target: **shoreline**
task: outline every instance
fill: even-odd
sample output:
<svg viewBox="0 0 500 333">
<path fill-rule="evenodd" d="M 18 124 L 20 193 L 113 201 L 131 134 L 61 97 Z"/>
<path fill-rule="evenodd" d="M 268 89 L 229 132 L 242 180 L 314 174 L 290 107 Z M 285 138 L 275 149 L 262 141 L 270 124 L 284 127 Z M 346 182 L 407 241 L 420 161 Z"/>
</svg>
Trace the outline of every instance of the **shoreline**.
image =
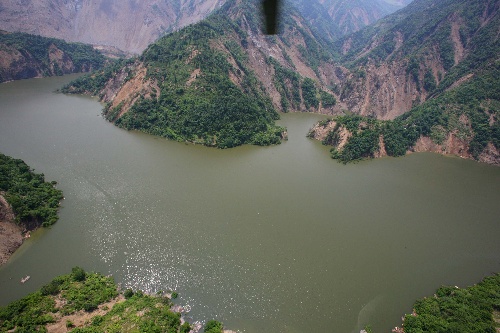
<svg viewBox="0 0 500 333">
<path fill-rule="evenodd" d="M 13 212 L 11 207 L 6 200 L 3 195 L 3 193 L 0 193 L 0 266 L 1 266 L 8 262 L 13 253 L 23 244 L 25 238 L 23 235 L 23 231 L 22 227 L 18 225 L 14 222 L 15 216 Z"/>
</svg>

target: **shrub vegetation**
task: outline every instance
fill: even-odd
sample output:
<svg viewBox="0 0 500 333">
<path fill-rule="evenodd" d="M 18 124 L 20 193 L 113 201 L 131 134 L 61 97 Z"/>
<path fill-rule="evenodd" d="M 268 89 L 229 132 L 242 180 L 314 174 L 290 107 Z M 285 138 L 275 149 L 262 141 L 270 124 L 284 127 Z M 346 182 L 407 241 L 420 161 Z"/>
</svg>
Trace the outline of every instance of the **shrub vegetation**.
<svg viewBox="0 0 500 333">
<path fill-rule="evenodd" d="M 418 300 L 414 305 L 414 314 L 405 316 L 403 325 L 405 333 L 440 333 L 451 332 L 462 333 L 489 332 L 493 333 L 497 332 L 500 326 L 493 318 L 493 313 L 500 311 L 500 274 L 485 278 L 480 284 L 463 289 L 456 287 L 444 286 L 438 289 L 433 297 L 429 297 Z"/>
<path fill-rule="evenodd" d="M 101 305 L 114 299 L 119 295 L 118 289 L 112 278 L 95 273 L 88 273 L 79 267 L 74 267 L 71 274 L 59 276 L 38 291 L 31 294 L 4 307 L 0 307 L 0 332 L 46 332 L 48 324 L 59 321 L 64 323 L 69 332 L 78 333 L 94 333 L 107 332 L 111 333 L 132 332 L 148 332 L 189 333 L 191 326 L 187 322 L 181 325 L 181 315 L 170 310 L 172 304 L 169 299 L 160 295 L 146 295 L 140 291 L 126 290 L 124 299 L 118 300 L 111 309 Z M 64 316 L 76 315 L 79 310 L 91 313 L 91 317 L 83 326 L 75 328 L 73 323 Z M 205 327 L 205 332 L 222 333 L 222 324 L 215 321 L 209 321 Z M 92 314 L 99 306 L 101 310 L 100 315 Z"/>
<path fill-rule="evenodd" d="M 19 159 L 15 159 L 0 153 L 0 191 L 5 193 L 5 198 L 12 207 L 15 214 L 17 223 L 31 229 L 41 225 L 46 227 L 51 225 L 58 220 L 57 212 L 59 207 L 60 201 L 63 198 L 62 191 L 55 188 L 56 181 L 46 182 L 43 174 L 36 173 L 23 161 Z"/>
</svg>

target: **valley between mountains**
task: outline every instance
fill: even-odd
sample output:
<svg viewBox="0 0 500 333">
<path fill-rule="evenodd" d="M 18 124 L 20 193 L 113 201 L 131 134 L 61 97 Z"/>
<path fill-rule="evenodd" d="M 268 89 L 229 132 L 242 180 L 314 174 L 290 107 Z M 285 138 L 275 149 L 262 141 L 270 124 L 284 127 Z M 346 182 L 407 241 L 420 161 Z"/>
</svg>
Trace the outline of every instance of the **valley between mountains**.
<svg viewBox="0 0 500 333">
<path fill-rule="evenodd" d="M 0 3 L 0 144 L 12 157 L 0 154 L 0 202 L 1 242 L 0 300 L 23 298 L 0 308 L 0 332 L 50 330 L 61 332 L 150 331 L 195 332 L 205 326 L 194 319 L 208 320 L 204 331 L 222 333 L 223 321 L 251 332 L 329 330 L 371 332 L 368 322 L 381 329 L 398 323 L 402 312 L 409 311 L 393 332 L 494 332 L 499 327 L 499 274 L 483 278 L 498 268 L 498 169 L 487 165 L 500 166 L 500 0 L 287 0 L 281 8 L 279 35 L 264 35 L 260 0 L 24 0 Z M 123 287 L 115 285 L 111 278 L 75 267 L 68 276 L 69 261 L 113 274 Z M 431 152 L 481 162 L 475 163 L 428 154 L 394 158 L 417 152 Z M 459 280 L 412 305 L 408 302 L 432 293 L 439 284 Z M 20 158 L 59 181 L 46 181 Z M 327 158 L 346 164 L 378 158 L 385 159 L 344 167 Z M 9 258 L 20 245 L 25 249 Z"/>
</svg>

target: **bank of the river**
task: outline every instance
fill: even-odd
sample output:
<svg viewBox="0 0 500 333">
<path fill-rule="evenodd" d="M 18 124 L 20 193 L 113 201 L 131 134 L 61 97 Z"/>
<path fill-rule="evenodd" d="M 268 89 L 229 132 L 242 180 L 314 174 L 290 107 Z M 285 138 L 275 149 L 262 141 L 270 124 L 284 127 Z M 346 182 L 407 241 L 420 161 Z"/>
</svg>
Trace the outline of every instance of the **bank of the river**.
<svg viewBox="0 0 500 333">
<path fill-rule="evenodd" d="M 142 292 L 129 289 L 122 291 L 115 283 L 112 277 L 94 273 L 87 273 L 82 268 L 74 267 L 71 273 L 57 277 L 36 291 L 4 307 L 0 307 L 0 332 L 22 331 L 26 332 L 45 331 L 51 333 L 68 332 L 81 333 L 104 332 L 176 332 L 180 333 L 197 332 L 204 326 L 198 322 L 191 324 L 184 320 L 182 314 L 186 311 L 180 306 L 174 306 L 169 296 L 164 296 L 162 292 L 155 295 L 147 295 Z M 222 333 L 222 323 L 212 320 L 206 323 L 204 332 L 217 333 Z"/>
<path fill-rule="evenodd" d="M 435 292 L 433 297 L 426 297 L 415 302 L 413 312 L 402 317 L 404 321 L 402 327 L 396 327 L 391 332 L 398 333 L 427 332 L 432 333 L 457 332 L 457 333 L 490 332 L 500 332 L 500 274 L 496 274 L 485 278 L 479 283 L 466 288 L 460 288 L 457 286 L 442 286 Z"/>
<path fill-rule="evenodd" d="M 10 157 L 0 153 L 0 265 L 4 264 L 22 243 L 24 239 L 30 237 L 30 232 L 42 226 L 47 227 L 55 223 L 58 219 L 58 210 L 60 201 L 62 198 L 62 191 L 55 188 L 56 181 L 46 182 L 43 174 L 35 173 L 24 161 Z"/>
<path fill-rule="evenodd" d="M 424 135 L 417 132 L 414 136 L 416 141 L 412 144 L 405 144 L 404 137 L 398 137 L 399 133 L 394 134 L 395 122 L 377 120 L 354 115 L 350 116 L 341 116 L 330 119 L 323 120 L 317 123 L 309 130 L 308 137 L 322 142 L 323 145 L 330 146 L 331 157 L 345 163 L 367 158 L 377 158 L 389 156 L 400 156 L 417 152 L 430 152 L 445 155 L 451 155 L 466 159 L 470 159 L 493 165 L 500 166 L 500 150 L 497 146 L 499 138 L 497 132 L 492 130 L 479 152 L 473 153 L 471 147 L 475 144 L 472 140 L 474 133 L 470 128 L 467 135 L 454 131 L 449 133 L 431 134 Z M 468 117 L 460 117 L 460 121 L 466 122 Z"/>
<path fill-rule="evenodd" d="M 24 238 L 21 227 L 17 225 L 14 221 L 15 217 L 11 207 L 5 199 L 3 195 L 4 193 L 0 192 L 0 266 L 7 262 L 11 255 L 22 245 Z"/>
<path fill-rule="evenodd" d="M 101 119 L 102 104 L 88 97 L 59 94 L 53 92 L 76 76 L 17 81 L 0 85 L 0 152 L 22 159 L 49 179 L 57 180 L 65 198 L 59 221 L 48 230 L 38 230 L 0 269 L 0 305 L 5 305 L 36 290 L 77 265 L 113 276 L 121 286 L 154 294 L 159 290 L 178 290 L 180 304 L 190 304 L 192 317 L 199 320 L 218 319 L 226 325 L 250 333 L 290 333 L 311 332 L 356 333 L 369 324 L 375 332 L 388 332 L 399 323 L 402 313 L 411 313 L 414 300 L 433 293 L 440 284 L 467 286 L 494 271 L 500 272 L 499 252 L 500 169 L 479 163 L 427 153 L 415 154 L 401 158 L 386 158 L 346 166 L 328 159 L 328 148 L 304 136 L 313 123 L 325 118 L 314 114 L 284 114 L 278 124 L 289 129 L 289 140 L 277 146 L 265 147 L 244 146 L 229 150 L 214 149 L 175 142 L 133 131 L 125 131 Z M 24 285 L 18 281 L 27 274 L 32 277 Z"/>
</svg>

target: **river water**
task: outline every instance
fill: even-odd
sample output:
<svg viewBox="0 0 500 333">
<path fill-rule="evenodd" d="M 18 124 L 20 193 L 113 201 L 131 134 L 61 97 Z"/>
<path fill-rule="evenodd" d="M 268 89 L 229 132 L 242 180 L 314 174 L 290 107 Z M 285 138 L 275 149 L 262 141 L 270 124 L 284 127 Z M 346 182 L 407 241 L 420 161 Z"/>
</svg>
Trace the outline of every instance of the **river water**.
<svg viewBox="0 0 500 333">
<path fill-rule="evenodd" d="M 229 328 L 249 332 L 357 332 L 369 323 L 376 332 L 389 332 L 411 308 L 415 299 L 431 294 L 442 284 L 467 286 L 500 269 L 500 168 L 436 154 L 415 154 L 401 158 L 386 158 L 344 166 L 330 159 L 327 147 L 305 137 L 308 129 L 323 116 L 308 114 L 286 114 L 279 122 L 289 130 L 289 141 L 274 147 L 246 146 L 228 150 L 221 150 L 179 143 L 115 127 L 100 116 L 101 105 L 93 98 L 60 94 L 52 92 L 75 76 L 27 80 L 0 84 L 0 152 L 24 160 L 49 180 L 57 180 L 65 195 L 58 223 L 49 229 L 36 232 L 0 270 L 0 305 L 23 296 L 77 265 L 89 270 L 113 275 L 119 284 L 152 292 L 174 288 L 181 294 L 178 303 L 192 306 L 191 316 L 196 320 L 219 319 Z M 32 276 L 24 285 L 19 282 L 24 275 Z"/>
</svg>

